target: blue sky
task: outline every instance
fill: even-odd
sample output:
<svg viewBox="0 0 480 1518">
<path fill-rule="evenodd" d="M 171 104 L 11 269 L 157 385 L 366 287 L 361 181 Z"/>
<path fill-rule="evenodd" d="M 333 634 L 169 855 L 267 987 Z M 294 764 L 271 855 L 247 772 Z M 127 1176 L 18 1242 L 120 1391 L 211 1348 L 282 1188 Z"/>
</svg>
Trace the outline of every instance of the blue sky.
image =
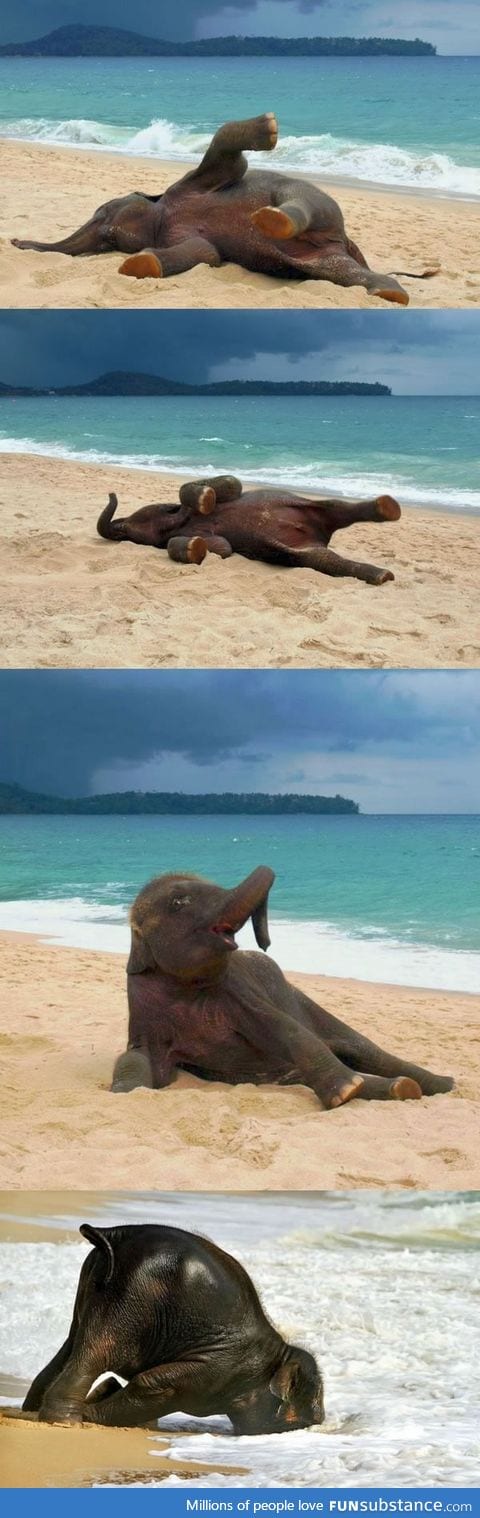
<svg viewBox="0 0 480 1518">
<path fill-rule="evenodd" d="M 0 24 L 0 36 L 3 41 L 20 40 L 41 35 L 54 27 L 74 22 L 105 24 L 140 31 L 146 35 L 181 39 L 231 33 L 283 35 L 367 35 L 414 38 L 418 36 L 435 44 L 442 53 L 480 53 L 480 18 L 478 0 L 236 0 L 228 5 L 222 0 L 179 0 L 175 6 L 166 0 L 110 0 L 3 0 Z"/>
<path fill-rule="evenodd" d="M 251 790 L 343 793 L 359 801 L 365 812 L 480 812 L 480 671 L 99 671 L 13 671 L 0 673 L 0 778 L 51 793 L 77 795 L 97 790 L 150 789 L 201 791 Z"/>
<path fill-rule="evenodd" d="M 191 382 L 237 378 L 378 381 L 390 384 L 396 394 L 480 394 L 480 312 L 403 310 L 278 312 L 177 311 L 173 312 L 97 311 L 0 311 L 0 381 L 20 385 L 49 386 L 87 381 L 105 371 L 137 369 Z"/>
</svg>

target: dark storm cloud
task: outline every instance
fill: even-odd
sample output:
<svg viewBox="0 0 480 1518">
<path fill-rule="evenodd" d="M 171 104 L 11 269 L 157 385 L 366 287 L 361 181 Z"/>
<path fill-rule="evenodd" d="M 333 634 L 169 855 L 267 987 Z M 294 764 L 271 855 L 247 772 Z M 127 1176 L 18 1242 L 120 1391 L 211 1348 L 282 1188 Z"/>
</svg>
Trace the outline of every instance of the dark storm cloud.
<svg viewBox="0 0 480 1518">
<path fill-rule="evenodd" d="M 136 370 L 191 382 L 234 376 L 280 379 L 377 379 L 409 393 L 480 394 L 480 312 L 402 312 L 252 312 L 200 311 L 0 312 L 1 381 L 18 385 L 46 387 L 87 381 L 105 371 Z"/>
<path fill-rule="evenodd" d="M 0 40 L 7 41 L 37 37 L 56 27 L 79 21 L 132 29 L 149 36 L 180 40 L 211 35 L 239 34 L 298 35 L 371 35 L 421 37 L 434 43 L 442 52 L 480 52 L 480 24 L 478 0 L 230 0 L 180 0 L 175 6 L 168 0 L 117 0 L 3 0 L 0 24 Z"/>
<path fill-rule="evenodd" d="M 201 789 L 213 789 L 208 770 L 226 759 L 247 759 L 258 767 L 257 788 L 262 789 L 262 768 L 267 758 L 279 760 L 290 773 L 298 755 L 355 755 L 382 754 L 385 765 L 407 759 L 422 762 L 450 756 L 454 770 L 456 759 L 475 754 L 480 743 L 480 672 L 401 673 L 306 671 L 174 671 L 146 672 L 138 671 L 13 671 L 0 673 L 0 778 L 38 790 L 71 795 L 88 793 L 96 773 L 122 769 L 122 789 L 128 788 L 130 772 L 160 756 L 172 757 L 170 788 L 176 788 L 175 758 L 185 758 L 198 769 Z"/>
</svg>

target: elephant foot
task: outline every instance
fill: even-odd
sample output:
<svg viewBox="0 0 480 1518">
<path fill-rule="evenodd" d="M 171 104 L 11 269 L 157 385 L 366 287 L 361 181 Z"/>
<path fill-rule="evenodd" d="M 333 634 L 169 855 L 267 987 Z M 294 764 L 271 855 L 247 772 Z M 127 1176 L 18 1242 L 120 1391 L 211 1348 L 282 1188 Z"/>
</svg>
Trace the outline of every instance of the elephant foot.
<svg viewBox="0 0 480 1518">
<path fill-rule="evenodd" d="M 200 536 L 195 536 L 189 540 L 187 550 L 187 558 L 189 563 L 193 563 L 198 565 L 203 562 L 207 554 L 208 550 L 206 541 Z"/>
<path fill-rule="evenodd" d="M 215 489 L 207 485 L 201 492 L 198 498 L 197 507 L 200 514 L 209 515 L 214 511 L 217 500 Z"/>
<path fill-rule="evenodd" d="M 381 585 L 389 581 L 394 581 L 395 577 L 392 571 L 388 570 L 380 570 L 380 569 L 374 573 L 373 573 L 368 583 L 376 585 Z"/>
<path fill-rule="evenodd" d="M 361 1095 L 364 1082 L 362 1075 L 354 1074 L 346 1070 L 341 1072 L 337 1075 L 329 1078 L 321 1085 L 316 1088 L 316 1093 L 324 1108 L 328 1110 L 336 1108 Z"/>
<path fill-rule="evenodd" d="M 450 1092 L 455 1088 L 455 1081 L 453 1077 L 441 1077 L 433 1074 L 420 1072 L 423 1095 L 430 1096 Z"/>
<path fill-rule="evenodd" d="M 138 279 L 147 278 L 163 278 L 163 269 L 160 261 L 154 253 L 146 251 L 137 253 L 129 256 L 119 268 L 119 273 L 125 275 L 134 277 Z"/>
<path fill-rule="evenodd" d="M 171 538 L 168 543 L 167 547 L 168 555 L 174 562 L 200 565 L 204 561 L 208 550 L 206 540 L 201 536 L 194 536 L 190 538 L 184 537 Z"/>
<path fill-rule="evenodd" d="M 400 1076 L 391 1082 L 390 1087 L 390 1095 L 392 1099 L 397 1101 L 414 1100 L 418 1100 L 422 1098 L 422 1091 L 420 1086 L 417 1081 L 406 1076 Z"/>
<path fill-rule="evenodd" d="M 384 520 L 397 521 L 401 516 L 401 508 L 397 501 L 389 495 L 385 495 L 378 498 L 375 503 L 376 507 L 376 515 L 378 520 Z"/>
<path fill-rule="evenodd" d="M 250 150 L 255 151 L 270 151 L 274 149 L 278 140 L 278 124 L 277 119 L 274 113 L 265 113 L 256 119 L 255 123 L 250 146 Z"/>
<path fill-rule="evenodd" d="M 251 221 L 265 237 L 280 241 L 293 238 L 297 232 L 297 228 L 291 217 L 283 211 L 271 206 L 266 206 L 251 214 Z"/>
<path fill-rule="evenodd" d="M 375 288 L 369 288 L 369 293 L 387 301 L 404 306 L 409 305 L 409 295 L 400 286 L 396 287 L 380 286 Z"/>
<path fill-rule="evenodd" d="M 113 1074 L 111 1089 L 113 1093 L 129 1092 L 138 1087 L 153 1088 L 153 1076 L 150 1061 L 147 1055 L 139 1050 L 130 1049 L 123 1053 L 116 1061 Z"/>
</svg>

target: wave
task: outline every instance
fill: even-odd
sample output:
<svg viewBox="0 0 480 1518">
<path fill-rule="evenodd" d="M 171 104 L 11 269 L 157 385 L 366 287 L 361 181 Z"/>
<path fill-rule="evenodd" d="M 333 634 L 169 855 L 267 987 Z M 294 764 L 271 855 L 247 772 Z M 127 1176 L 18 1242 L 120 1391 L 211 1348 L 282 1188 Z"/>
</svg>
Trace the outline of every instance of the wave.
<svg viewBox="0 0 480 1518">
<path fill-rule="evenodd" d="M 406 941 L 372 925 L 358 923 L 348 928 L 322 919 L 298 920 L 271 914 L 272 956 L 284 970 L 295 972 L 474 994 L 479 989 L 480 955 L 471 949 L 447 949 L 435 943 Z M 77 896 L 73 897 L 6 901 L 0 902 L 0 929 L 36 935 L 53 944 L 97 951 L 127 954 L 129 945 L 127 907 L 99 904 Z M 249 923 L 238 936 L 240 947 L 255 949 L 253 931 Z"/>
<path fill-rule="evenodd" d="M 275 152 L 275 166 L 281 169 L 406 188 L 412 188 L 468 198 L 480 197 L 480 168 L 459 163 L 447 153 L 403 148 L 389 143 L 366 143 L 325 133 L 318 135 L 291 135 L 282 137 Z M 4 123 L 1 130 L 4 137 L 100 151 L 107 151 L 188 163 L 202 156 L 212 134 L 160 118 L 152 120 L 147 126 L 133 133 L 126 127 L 80 118 L 60 120 L 26 117 Z M 269 154 L 256 154 L 253 161 L 260 166 L 272 161 Z"/>
<path fill-rule="evenodd" d="M 480 490 L 417 485 L 413 479 L 386 472 L 355 472 L 332 470 L 318 463 L 306 464 L 290 460 L 278 467 L 273 465 L 244 467 L 238 459 L 237 464 L 244 481 L 320 493 L 330 492 L 339 496 L 369 497 L 387 492 L 397 496 L 406 505 L 426 506 L 451 511 L 480 512 Z M 67 461 L 160 473 L 167 472 L 181 476 L 197 474 L 202 477 L 217 474 L 220 467 L 227 467 L 226 460 L 218 459 L 211 463 L 200 460 L 181 459 L 176 455 L 115 453 L 107 450 L 72 448 L 56 442 L 40 442 L 29 437 L 0 437 L 0 453 L 15 453 L 63 459 Z M 210 438 L 203 441 L 222 442 L 220 438 Z"/>
</svg>

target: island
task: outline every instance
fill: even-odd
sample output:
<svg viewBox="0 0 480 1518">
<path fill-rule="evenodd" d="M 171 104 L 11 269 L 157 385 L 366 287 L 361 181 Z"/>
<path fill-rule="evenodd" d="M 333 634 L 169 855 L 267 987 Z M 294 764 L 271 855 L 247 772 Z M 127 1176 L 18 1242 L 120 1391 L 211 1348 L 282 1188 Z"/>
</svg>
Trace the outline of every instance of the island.
<svg viewBox="0 0 480 1518">
<path fill-rule="evenodd" d="M 379 383 L 315 381 L 289 381 L 285 382 L 236 380 L 203 384 L 177 381 L 164 377 L 132 372 L 117 371 L 104 374 L 83 384 L 38 388 L 0 383 L 0 398 L 64 396 L 145 396 L 257 396 L 261 395 L 284 396 L 343 396 L 348 395 L 391 396 L 392 392 L 389 386 Z"/>
<path fill-rule="evenodd" d="M 149 815 L 358 815 L 360 810 L 357 803 L 338 794 L 332 797 L 286 793 L 275 794 L 259 793 L 218 793 L 197 794 L 166 792 L 141 792 L 131 791 L 74 798 L 68 798 L 32 792 L 16 784 L 0 783 L 0 814 L 7 815 Z"/>
<path fill-rule="evenodd" d="M 13 42 L 0 47 L 0 56 L 67 57 L 149 57 L 288 56 L 311 57 L 407 56 L 436 56 L 436 49 L 432 44 L 419 40 L 376 38 L 328 37 L 224 36 L 180 42 L 148 37 L 123 29 L 74 24 L 60 27 L 37 39 L 19 43 Z"/>
</svg>

